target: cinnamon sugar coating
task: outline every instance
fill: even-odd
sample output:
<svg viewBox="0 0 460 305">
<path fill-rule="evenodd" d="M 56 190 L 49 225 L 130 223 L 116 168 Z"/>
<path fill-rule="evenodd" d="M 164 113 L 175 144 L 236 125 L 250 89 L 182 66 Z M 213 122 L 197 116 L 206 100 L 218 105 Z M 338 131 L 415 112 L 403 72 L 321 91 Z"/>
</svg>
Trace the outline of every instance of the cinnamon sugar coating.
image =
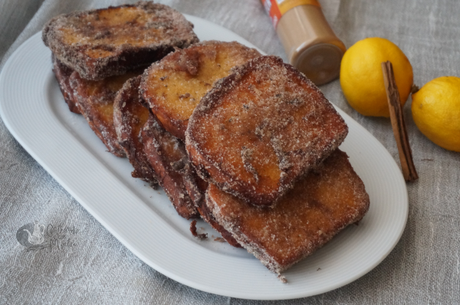
<svg viewBox="0 0 460 305">
<path fill-rule="evenodd" d="M 167 132 L 159 123 L 153 114 L 150 113 L 147 121 L 141 131 L 142 141 L 144 145 L 144 152 L 150 164 L 156 173 L 158 181 L 168 196 L 179 215 L 187 219 L 200 217 L 187 191 L 182 173 L 183 168 L 187 162 L 187 157 L 184 144 L 178 139 Z"/>
<path fill-rule="evenodd" d="M 149 114 L 148 108 L 144 107 L 139 96 L 139 90 L 140 76 L 129 79 L 125 82 L 122 88 L 118 92 L 115 98 L 114 107 L 114 126 L 119 144 L 124 150 L 130 162 L 134 168 L 131 174 L 133 178 L 139 178 L 150 184 L 152 187 L 156 187 L 158 183 L 156 178 L 157 176 L 150 164 L 143 150 L 144 146 L 141 137 L 141 130 L 148 118 Z"/>
<path fill-rule="evenodd" d="M 130 70 L 147 66 L 153 62 L 160 59 L 176 48 L 183 48 L 199 41 L 193 30 L 193 25 L 184 18 L 182 14 L 165 5 L 142 1 L 132 5 L 123 5 L 119 6 L 60 15 L 50 20 L 44 27 L 42 33 L 42 38 L 44 42 L 61 62 L 79 73 L 82 78 L 94 80 L 99 80 L 110 76 L 124 74 Z"/>
<path fill-rule="evenodd" d="M 239 242 L 235 239 L 233 235 L 221 225 L 219 223 L 215 218 L 207 206 L 205 202 L 205 200 L 202 200 L 197 208 L 203 220 L 205 220 L 209 225 L 210 223 L 211 227 L 221 234 L 222 238 L 229 244 L 234 247 L 238 248 L 242 248 L 242 247 Z"/>
<path fill-rule="evenodd" d="M 201 217 L 205 221 L 214 229 L 221 234 L 224 240 L 231 245 L 235 247 L 241 248 L 241 246 L 234 238 L 230 232 L 229 232 L 215 220 L 215 219 L 205 202 L 205 195 L 208 185 L 209 184 L 197 176 L 193 168 L 189 162 L 187 162 L 184 167 L 182 173 L 184 178 L 186 189 Z"/>
<path fill-rule="evenodd" d="M 262 56 L 234 69 L 232 74 L 218 81 L 210 91 L 203 97 L 190 118 L 186 134 L 186 145 L 189 156 L 199 175 L 204 179 L 215 184 L 221 189 L 251 204 L 261 206 L 272 206 L 292 187 L 296 181 L 321 162 L 341 144 L 348 132 L 345 122 L 330 103 L 313 83 L 290 65 L 283 63 L 281 59 L 273 56 Z"/>
<path fill-rule="evenodd" d="M 114 101 L 117 93 L 128 79 L 138 75 L 142 72 L 138 70 L 118 76 L 114 76 L 98 81 L 92 81 L 81 78 L 77 72 L 73 72 L 70 78 L 69 82 L 72 89 L 74 99 L 81 113 L 88 122 L 91 128 L 107 147 L 108 151 L 119 157 L 126 157 L 125 152 L 118 142 L 117 136 L 113 122 Z"/>
<path fill-rule="evenodd" d="M 205 41 L 167 55 L 165 58 L 149 67 L 144 73 L 141 88 L 143 97 L 166 130 L 181 140 L 185 140 L 185 133 L 190 115 L 203 96 L 211 89 L 215 81 L 230 74 L 233 67 L 245 63 L 251 59 L 262 56 L 257 50 L 249 48 L 236 42 Z"/>
<path fill-rule="evenodd" d="M 70 111 L 80 115 L 80 112 L 74 100 L 72 90 L 70 86 L 69 80 L 70 76 L 73 72 L 73 70 L 63 64 L 53 55 L 52 56 L 53 69 L 52 70 L 54 74 L 64 98 L 64 99 L 68 106 Z"/>
<path fill-rule="evenodd" d="M 246 203 L 210 184 L 208 188 L 206 203 L 217 221 L 245 248 L 256 257 L 270 270 L 278 274 L 283 271 L 321 247 L 345 227 L 362 219 L 369 208 L 369 197 L 365 190 L 364 184 L 354 171 L 345 153 L 337 149 L 319 166 L 302 179 L 296 183 L 295 187 L 286 194 L 274 208 L 258 208 Z"/>
</svg>

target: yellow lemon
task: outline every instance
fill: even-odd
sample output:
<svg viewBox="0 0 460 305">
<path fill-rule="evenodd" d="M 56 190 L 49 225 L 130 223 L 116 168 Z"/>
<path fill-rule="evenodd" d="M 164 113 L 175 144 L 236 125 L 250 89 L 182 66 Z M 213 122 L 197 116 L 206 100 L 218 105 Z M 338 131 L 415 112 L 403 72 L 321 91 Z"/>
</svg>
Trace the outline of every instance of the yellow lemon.
<svg viewBox="0 0 460 305">
<path fill-rule="evenodd" d="M 405 103 L 410 93 L 413 82 L 413 72 L 411 64 L 403 52 L 393 43 L 386 39 L 375 37 L 361 40 L 356 43 L 346 51 L 341 62 L 340 79 L 342 90 L 350 106 L 363 115 L 370 116 L 378 116 L 389 117 L 389 113 L 381 63 L 388 61 L 392 62 L 396 83 L 398 89 L 402 106 Z"/>
<path fill-rule="evenodd" d="M 427 83 L 417 92 L 412 95 L 412 110 L 413 118 L 420 131 L 434 143 L 448 150 L 460 152 L 460 78 L 451 76 L 437 78 Z"/>
</svg>

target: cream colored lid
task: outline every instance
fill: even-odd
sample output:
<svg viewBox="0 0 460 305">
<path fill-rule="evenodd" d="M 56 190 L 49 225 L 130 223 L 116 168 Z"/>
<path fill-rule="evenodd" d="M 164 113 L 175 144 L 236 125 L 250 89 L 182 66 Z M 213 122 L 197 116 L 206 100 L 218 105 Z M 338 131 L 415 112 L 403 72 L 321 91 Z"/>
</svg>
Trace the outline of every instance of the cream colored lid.
<svg viewBox="0 0 460 305">
<path fill-rule="evenodd" d="M 331 81 L 339 76 L 340 66 L 341 60 L 346 49 L 344 44 L 339 40 L 327 22 L 322 12 L 321 8 L 313 5 L 300 5 L 286 12 L 279 21 L 277 28 L 278 35 L 285 49 L 289 62 L 308 77 L 317 85 L 321 85 Z"/>
<path fill-rule="evenodd" d="M 327 43 L 320 43 L 308 46 L 299 52 L 291 64 L 303 73 L 317 85 L 321 85 L 330 82 L 339 76 L 340 64 L 344 53 L 342 49 L 333 44 Z"/>
</svg>

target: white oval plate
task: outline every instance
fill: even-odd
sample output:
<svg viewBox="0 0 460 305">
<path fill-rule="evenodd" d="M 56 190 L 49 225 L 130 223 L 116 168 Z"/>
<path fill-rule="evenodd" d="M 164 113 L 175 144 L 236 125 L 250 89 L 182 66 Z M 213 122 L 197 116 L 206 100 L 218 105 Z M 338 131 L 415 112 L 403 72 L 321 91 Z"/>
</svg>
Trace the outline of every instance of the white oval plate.
<svg viewBox="0 0 460 305">
<path fill-rule="evenodd" d="M 189 222 L 178 216 L 163 191 L 154 191 L 138 179 L 131 178 L 131 166 L 127 160 L 118 158 L 107 152 L 105 147 L 91 130 L 82 116 L 69 112 L 52 72 L 51 53 L 42 42 L 39 32 L 23 44 L 9 59 L 0 76 L 0 113 L 7 127 L 20 144 L 84 207 L 109 231 L 139 258 L 156 270 L 181 283 L 204 291 L 221 295 L 249 299 L 287 299 L 305 297 L 326 292 L 347 284 L 367 273 L 382 261 L 396 245 L 404 229 L 408 213 L 408 202 L 406 186 L 398 167 L 389 153 L 374 137 L 356 122 L 340 110 L 349 127 L 349 135 L 341 147 L 350 157 L 350 162 L 364 182 L 371 201 L 370 210 L 358 226 L 350 226 L 320 250 L 284 273 L 290 283 L 284 285 L 256 259 L 245 251 L 213 240 L 201 241 L 194 238 L 189 231 Z M 255 47 L 231 31 L 197 17 L 186 16 L 195 26 L 195 30 L 201 40 L 215 39 L 229 41 L 235 40 L 251 47 Z M 203 227 L 209 235 L 220 236 L 203 222 L 199 222 L 198 227 Z"/>
</svg>

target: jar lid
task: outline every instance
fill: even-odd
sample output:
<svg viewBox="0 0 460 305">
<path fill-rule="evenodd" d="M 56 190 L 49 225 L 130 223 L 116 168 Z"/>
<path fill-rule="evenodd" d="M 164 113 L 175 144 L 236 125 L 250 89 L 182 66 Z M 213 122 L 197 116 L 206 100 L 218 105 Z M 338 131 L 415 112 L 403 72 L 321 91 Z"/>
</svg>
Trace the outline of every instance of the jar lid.
<svg viewBox="0 0 460 305">
<path fill-rule="evenodd" d="M 317 85 L 321 85 L 330 82 L 339 76 L 341 59 L 342 59 L 344 52 L 342 49 L 335 45 L 330 43 L 317 43 L 319 44 L 311 45 L 300 51 L 296 57 L 291 59 L 291 64 L 304 74 Z"/>
</svg>

